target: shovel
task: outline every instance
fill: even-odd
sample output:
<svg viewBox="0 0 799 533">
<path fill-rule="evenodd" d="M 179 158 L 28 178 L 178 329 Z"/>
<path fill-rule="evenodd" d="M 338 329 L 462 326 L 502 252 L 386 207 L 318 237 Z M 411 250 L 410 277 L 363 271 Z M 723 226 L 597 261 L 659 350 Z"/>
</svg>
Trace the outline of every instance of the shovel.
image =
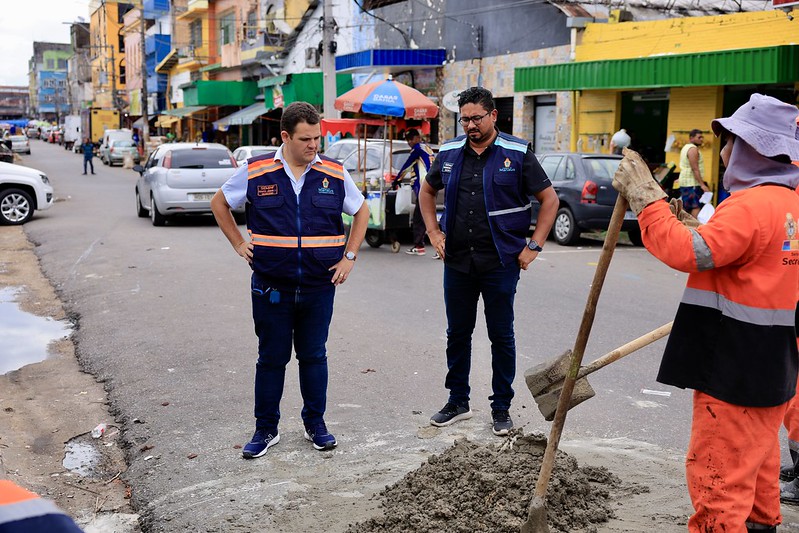
<svg viewBox="0 0 799 533">
<path fill-rule="evenodd" d="M 549 438 L 547 443 L 535 489 L 528 511 L 528 518 L 521 528 L 521 533 L 549 533 L 545 500 L 547 490 L 553 467 L 556 453 L 574 387 L 592 326 L 600 293 L 618 238 L 620 230 L 628 204 L 627 200 L 619 193 L 616 201 L 595 273 L 574 347 L 571 353 L 569 368 L 564 380 Z"/>
<path fill-rule="evenodd" d="M 525 373 L 525 381 L 538 406 L 546 421 L 552 421 L 555 415 L 557 404 L 569 366 L 571 351 L 567 351 L 556 359 L 545 362 L 529 369 Z M 568 409 L 572 408 L 595 395 L 595 391 L 584 377 L 668 335 L 673 325 L 672 321 L 621 346 L 581 368 L 577 374 Z"/>
</svg>

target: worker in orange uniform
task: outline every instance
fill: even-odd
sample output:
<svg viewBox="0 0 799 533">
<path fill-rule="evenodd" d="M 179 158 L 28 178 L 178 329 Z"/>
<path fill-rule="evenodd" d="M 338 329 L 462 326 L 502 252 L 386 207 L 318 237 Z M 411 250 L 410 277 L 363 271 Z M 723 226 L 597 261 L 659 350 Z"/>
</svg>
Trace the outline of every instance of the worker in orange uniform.
<svg viewBox="0 0 799 533">
<path fill-rule="evenodd" d="M 637 216 L 646 248 L 667 265 L 690 274 L 657 377 L 661 383 L 694 390 L 692 430 L 686 458 L 686 479 L 695 513 L 689 519 L 688 530 L 693 533 L 723 532 L 728 533 L 774 532 L 781 521 L 779 476 L 780 462 L 779 431 L 789 400 L 795 395 L 798 361 L 794 324 L 796 303 L 799 299 L 799 197 L 794 190 L 799 184 L 799 168 L 789 163 L 799 159 L 799 137 L 796 124 L 797 108 L 756 93 L 730 117 L 712 121 L 713 132 L 722 138 L 721 156 L 726 168 L 723 184 L 731 193 L 706 224 L 696 227 L 696 220 L 684 211 L 671 212 L 665 195 L 638 154 L 627 150 L 612 184 L 627 200 Z"/>
<path fill-rule="evenodd" d="M 20 487 L 8 480 L 0 480 L 0 530 L 4 533 L 26 533 L 37 532 L 60 533 L 81 533 L 82 531 L 69 516 L 62 512 L 52 501 L 42 499 L 36 494 Z"/>
</svg>

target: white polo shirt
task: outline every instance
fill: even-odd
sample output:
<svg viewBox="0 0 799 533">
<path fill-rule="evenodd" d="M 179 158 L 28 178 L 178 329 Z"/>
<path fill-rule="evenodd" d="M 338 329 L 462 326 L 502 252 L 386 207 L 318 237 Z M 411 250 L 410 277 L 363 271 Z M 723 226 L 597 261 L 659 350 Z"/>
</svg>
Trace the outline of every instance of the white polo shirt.
<svg viewBox="0 0 799 533">
<path fill-rule="evenodd" d="M 229 206 L 235 209 L 241 207 L 246 201 L 246 197 L 248 181 L 248 166 L 246 162 L 237 168 L 233 175 L 222 185 L 221 189 Z M 344 177 L 345 198 L 343 204 L 343 212 L 351 216 L 357 213 L 364 201 L 363 195 L 356 185 L 346 169 L 342 168 Z M 283 168 L 290 179 L 295 193 L 298 198 L 304 184 L 306 175 L 313 165 L 322 161 L 318 153 L 312 162 L 308 164 L 302 175 L 297 180 L 288 164 L 284 164 Z M 282 145 L 275 154 L 274 159 L 282 162 Z"/>
</svg>

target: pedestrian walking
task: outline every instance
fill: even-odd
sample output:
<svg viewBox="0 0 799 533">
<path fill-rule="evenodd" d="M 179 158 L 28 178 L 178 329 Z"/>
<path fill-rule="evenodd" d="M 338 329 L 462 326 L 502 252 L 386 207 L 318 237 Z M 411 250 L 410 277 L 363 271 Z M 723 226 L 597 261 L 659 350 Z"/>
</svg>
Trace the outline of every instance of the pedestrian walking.
<svg viewBox="0 0 799 533">
<path fill-rule="evenodd" d="M 405 132 L 405 139 L 412 150 L 399 172 L 394 184 L 394 189 L 398 188 L 406 173 L 410 177 L 412 188 L 417 200 L 412 217 L 412 227 L 414 246 L 405 252 L 408 254 L 422 256 L 426 254 L 425 241 L 426 230 L 418 199 L 420 188 L 425 179 L 434 158 L 434 153 L 431 147 L 423 142 L 421 135 L 417 129 L 411 128 Z"/>
<path fill-rule="evenodd" d="M 704 139 L 702 130 L 694 129 L 689 132 L 689 142 L 682 147 L 680 154 L 680 165 L 681 169 L 679 179 L 680 196 L 684 208 L 689 211 L 692 216 L 696 217 L 701 209 L 700 199 L 704 193 L 711 191 L 703 179 L 702 170 L 704 166 L 703 157 L 699 149 L 702 145 Z"/>
<path fill-rule="evenodd" d="M 726 169 L 722 184 L 731 194 L 718 208 L 708 222 L 700 226 L 684 211 L 675 216 L 663 200 L 665 195 L 638 154 L 627 151 L 612 184 L 626 198 L 637 215 L 646 248 L 667 265 L 690 274 L 656 379 L 661 383 L 694 390 L 692 430 L 686 460 L 686 480 L 695 512 L 688 521 L 689 532 L 774 532 L 781 521 L 779 476 L 780 466 L 779 430 L 789 402 L 796 392 L 797 364 L 795 317 L 799 283 L 799 237 L 797 233 L 799 168 L 789 163 L 799 158 L 799 136 L 796 125 L 797 107 L 755 93 L 731 117 L 712 120 L 712 130 L 722 141 L 721 157 Z"/>
<path fill-rule="evenodd" d="M 365 235 L 369 214 L 362 194 L 340 162 L 317 154 L 321 137 L 320 118 L 315 108 L 306 102 L 295 102 L 285 107 L 281 120 L 282 146 L 274 153 L 251 158 L 239 168 L 214 196 L 210 204 L 219 226 L 235 250 L 252 267 L 251 288 L 252 313 L 258 340 L 258 357 L 255 376 L 255 433 L 242 452 L 244 458 L 260 457 L 281 440 L 278 427 L 286 366 L 290 360 L 293 346 L 299 365 L 300 388 L 304 403 L 301 414 L 305 429 L 304 437 L 318 450 L 328 450 L 338 445 L 336 439 L 327 429 L 324 419 L 327 396 L 328 372 L 326 346 L 336 287 L 346 282 L 354 266 L 359 248 Z M 246 204 L 250 242 L 243 239 L 230 209 Z M 354 215 L 349 240 L 345 237 L 341 212 Z"/>
<path fill-rule="evenodd" d="M 492 358 L 492 393 L 490 397 L 494 435 L 506 435 L 513 426 L 509 411 L 514 393 L 512 386 L 516 369 L 516 354 L 514 334 L 514 297 L 521 270 L 526 270 L 536 258 L 552 226 L 558 207 L 558 198 L 527 141 L 499 132 L 496 127 L 497 113 L 492 93 L 483 87 L 472 87 L 460 93 L 458 102 L 464 135 L 443 144 L 419 193 L 419 202 L 431 244 L 444 260 L 444 296 L 448 326 L 446 356 L 448 372 L 444 383 L 450 395 L 443 408 L 432 416 L 430 423 L 435 426 L 446 426 L 471 417 L 469 376 L 471 364 L 472 335 L 475 327 L 478 300 L 482 296 Z M 527 242 L 532 207 L 530 196 L 534 196 L 541 203 L 537 224 L 531 240 Z M 436 217 L 436 193 L 445 188 L 445 206 L 440 229 Z"/>
<path fill-rule="evenodd" d="M 83 154 L 83 175 L 87 175 L 87 164 L 91 169 L 91 174 L 95 174 L 93 165 L 94 149 L 95 145 L 90 140 L 88 137 L 84 137 L 83 142 L 80 148 Z"/>
</svg>

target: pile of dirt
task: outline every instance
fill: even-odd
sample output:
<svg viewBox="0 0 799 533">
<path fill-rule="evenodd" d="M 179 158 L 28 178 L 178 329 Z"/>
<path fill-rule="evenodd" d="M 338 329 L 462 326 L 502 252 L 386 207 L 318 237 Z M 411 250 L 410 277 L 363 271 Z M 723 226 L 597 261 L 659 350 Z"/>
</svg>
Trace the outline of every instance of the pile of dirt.
<svg viewBox="0 0 799 533">
<path fill-rule="evenodd" d="M 546 444 L 546 437 L 541 434 L 525 436 L 518 430 L 499 445 L 480 445 L 461 439 L 440 455 L 433 455 L 423 465 L 380 493 L 382 516 L 350 526 L 346 533 L 390 533 L 451 531 L 456 532 L 518 532 L 527 515 Z M 579 467 L 575 459 L 559 451 L 547 494 L 547 517 L 551 533 L 596 532 L 596 525 L 607 521 L 614 516 L 610 503 L 610 492 L 622 485 L 620 479 L 603 468 Z"/>
</svg>

